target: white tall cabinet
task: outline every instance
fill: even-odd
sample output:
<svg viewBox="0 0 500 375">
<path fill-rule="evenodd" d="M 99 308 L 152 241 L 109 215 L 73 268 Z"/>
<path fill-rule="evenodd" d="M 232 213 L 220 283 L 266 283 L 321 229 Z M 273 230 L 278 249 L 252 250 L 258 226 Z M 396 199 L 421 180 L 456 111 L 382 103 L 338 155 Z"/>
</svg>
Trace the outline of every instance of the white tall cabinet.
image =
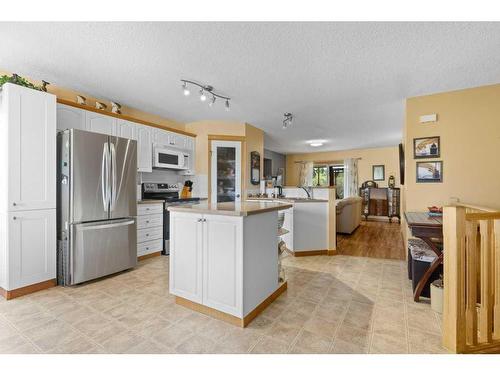
<svg viewBox="0 0 500 375">
<path fill-rule="evenodd" d="M 56 99 L 54 95 L 11 84 L 4 84 L 0 93 L 0 208 L 0 286 L 4 295 L 9 296 L 13 290 L 56 279 Z"/>
</svg>

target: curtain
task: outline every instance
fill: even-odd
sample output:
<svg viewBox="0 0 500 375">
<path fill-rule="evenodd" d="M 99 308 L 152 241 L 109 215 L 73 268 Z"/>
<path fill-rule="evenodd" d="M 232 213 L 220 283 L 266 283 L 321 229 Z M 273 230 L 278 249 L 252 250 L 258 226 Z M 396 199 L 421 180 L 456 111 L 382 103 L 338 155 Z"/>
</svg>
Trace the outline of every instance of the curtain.
<svg viewBox="0 0 500 375">
<path fill-rule="evenodd" d="M 349 158 L 344 161 L 345 168 L 344 181 L 344 197 L 351 197 L 358 196 L 358 159 L 354 158 Z"/>
</svg>

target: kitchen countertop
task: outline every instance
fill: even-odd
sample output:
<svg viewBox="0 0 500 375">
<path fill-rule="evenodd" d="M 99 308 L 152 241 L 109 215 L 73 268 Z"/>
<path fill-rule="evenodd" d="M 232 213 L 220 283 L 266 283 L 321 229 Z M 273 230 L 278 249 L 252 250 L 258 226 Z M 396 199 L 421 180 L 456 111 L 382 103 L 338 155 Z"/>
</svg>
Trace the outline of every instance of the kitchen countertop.
<svg viewBox="0 0 500 375">
<path fill-rule="evenodd" d="M 247 201 L 249 200 L 253 200 L 257 201 L 262 200 L 270 200 L 283 202 L 290 203 L 313 203 L 324 202 L 328 202 L 328 200 L 324 199 L 317 199 L 297 198 L 286 197 L 282 198 L 275 198 L 267 197 L 269 198 L 261 197 L 247 197 Z"/>
<path fill-rule="evenodd" d="M 267 212 L 287 209 L 292 207 L 292 205 L 286 203 L 252 202 L 244 201 L 242 202 L 229 202 L 213 203 L 203 202 L 199 204 L 191 205 L 174 206 L 168 207 L 168 211 L 206 214 L 210 214 L 232 216 L 248 216 Z"/>
<path fill-rule="evenodd" d="M 162 203 L 166 202 L 164 200 L 154 199 L 146 199 L 138 201 L 137 200 L 137 204 L 149 204 Z"/>
</svg>

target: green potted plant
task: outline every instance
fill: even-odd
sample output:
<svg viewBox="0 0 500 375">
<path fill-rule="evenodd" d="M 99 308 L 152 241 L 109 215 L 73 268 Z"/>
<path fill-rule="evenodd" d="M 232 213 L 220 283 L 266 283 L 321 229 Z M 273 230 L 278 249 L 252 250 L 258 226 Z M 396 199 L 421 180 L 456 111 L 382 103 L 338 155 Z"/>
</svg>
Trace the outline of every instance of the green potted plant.
<svg viewBox="0 0 500 375">
<path fill-rule="evenodd" d="M 6 83 L 11 83 L 19 85 L 25 87 L 40 91 L 47 91 L 47 86 L 49 83 L 45 81 L 42 81 L 42 86 L 37 86 L 33 84 L 26 79 L 14 73 L 10 76 L 4 75 L 0 76 L 0 87 L 1 87 Z"/>
</svg>

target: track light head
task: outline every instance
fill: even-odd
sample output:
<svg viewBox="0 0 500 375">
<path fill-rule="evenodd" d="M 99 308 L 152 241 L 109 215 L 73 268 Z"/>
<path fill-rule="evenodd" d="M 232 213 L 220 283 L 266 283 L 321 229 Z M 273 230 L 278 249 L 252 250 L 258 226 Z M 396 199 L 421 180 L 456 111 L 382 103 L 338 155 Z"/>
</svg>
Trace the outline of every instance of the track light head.
<svg viewBox="0 0 500 375">
<path fill-rule="evenodd" d="M 215 104 L 216 98 L 215 96 L 212 96 L 212 98 L 209 102 L 209 107 L 211 107 Z"/>
<path fill-rule="evenodd" d="M 230 106 L 229 99 L 226 99 L 225 103 L 225 107 L 226 111 L 230 111 Z"/>
<path fill-rule="evenodd" d="M 184 81 L 182 85 L 183 91 L 184 96 L 188 96 L 190 95 L 190 91 L 187 86 L 187 83 L 185 82 Z"/>
<path fill-rule="evenodd" d="M 200 99 L 202 102 L 206 101 L 207 97 L 204 92 L 204 89 L 201 89 L 200 92 Z"/>
</svg>

